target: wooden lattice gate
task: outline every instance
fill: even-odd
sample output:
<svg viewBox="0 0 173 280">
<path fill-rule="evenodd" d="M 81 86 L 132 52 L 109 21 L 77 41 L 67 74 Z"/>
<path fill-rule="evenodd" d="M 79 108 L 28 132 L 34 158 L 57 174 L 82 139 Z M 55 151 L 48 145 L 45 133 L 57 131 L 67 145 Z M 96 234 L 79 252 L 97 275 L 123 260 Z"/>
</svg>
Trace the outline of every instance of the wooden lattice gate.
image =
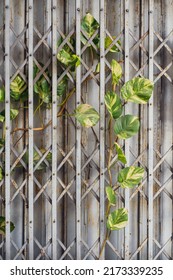
<svg viewBox="0 0 173 280">
<path fill-rule="evenodd" d="M 127 143 L 124 147 L 129 163 L 145 167 L 145 177 L 141 184 L 133 190 L 117 190 L 118 206 L 125 206 L 129 213 L 129 222 L 125 230 L 114 232 L 106 245 L 103 259 L 173 259 L 173 232 L 172 143 L 173 96 L 172 92 L 173 74 L 172 58 L 173 26 L 172 20 L 173 8 L 173 0 L 82 0 L 35 0 L 1 0 L 0 5 L 0 84 L 5 86 L 5 101 L 0 104 L 5 111 L 5 122 L 1 126 L 0 152 L 1 156 L 1 166 L 5 166 L 3 177 L 0 182 L 0 214 L 6 217 L 6 236 L 0 235 L 0 259 L 98 259 L 100 250 L 105 234 L 105 188 L 107 181 L 106 153 L 107 149 L 107 116 L 103 105 L 105 89 L 109 87 L 110 79 L 109 69 L 111 56 L 104 48 L 104 36 L 113 39 L 115 44 L 120 40 L 119 51 L 114 57 L 122 63 L 124 73 L 122 83 L 136 76 L 143 76 L 155 82 L 153 97 L 147 106 L 127 105 L 126 112 L 135 112 L 141 119 L 140 133 Z M 95 76 L 95 64 L 86 47 L 81 45 L 81 18 L 89 11 L 100 23 L 100 28 L 85 45 L 94 44 L 94 38 L 100 33 L 100 73 Z M 82 129 L 71 114 L 77 105 L 85 102 L 91 104 L 100 112 L 100 120 L 98 125 L 92 129 Z M 57 54 L 73 35 L 76 39 L 76 54 L 81 57 L 81 64 L 77 69 L 74 77 L 69 70 L 61 67 L 57 59 Z M 39 99 L 33 94 L 33 86 L 43 75 L 52 89 L 52 106 L 42 106 L 34 113 Z M 27 85 L 29 97 L 23 104 L 10 99 L 10 84 L 19 75 Z M 57 86 L 65 76 L 69 77 L 67 94 L 74 87 L 66 106 L 60 105 L 61 98 L 57 99 Z M 19 108 L 19 115 L 14 121 L 10 122 L 10 108 Z M 10 234 L 10 220 L 15 224 L 15 230 Z M 63 117 L 57 119 L 57 114 L 63 106 Z M 34 79 L 33 65 L 37 66 L 38 71 Z M 63 42 L 58 46 L 57 42 L 61 36 Z M 52 153 L 51 161 L 47 156 Z M 35 157 L 39 158 L 35 165 Z"/>
</svg>

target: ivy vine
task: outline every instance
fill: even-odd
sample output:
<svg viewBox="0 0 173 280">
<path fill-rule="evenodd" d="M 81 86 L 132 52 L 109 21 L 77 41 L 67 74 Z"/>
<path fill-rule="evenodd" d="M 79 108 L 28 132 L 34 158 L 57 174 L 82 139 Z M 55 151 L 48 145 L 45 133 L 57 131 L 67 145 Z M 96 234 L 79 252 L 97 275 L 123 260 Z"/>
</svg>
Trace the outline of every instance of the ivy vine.
<svg viewBox="0 0 173 280">
<path fill-rule="evenodd" d="M 152 95 L 153 87 L 153 83 L 148 79 L 141 77 L 136 77 L 128 81 L 120 89 L 120 83 L 123 73 L 120 63 L 112 58 L 111 65 L 112 87 L 105 94 L 105 104 L 109 117 L 109 123 L 108 127 L 109 135 L 109 145 L 107 159 L 107 168 L 109 179 L 109 184 L 105 188 L 107 199 L 106 220 L 107 218 L 107 229 L 104 242 L 101 247 L 100 257 L 112 231 L 122 229 L 127 225 L 128 219 L 128 213 L 126 209 L 116 207 L 117 201 L 116 192 L 117 188 L 132 188 L 140 183 L 144 175 L 144 169 L 137 166 L 127 166 L 127 160 L 122 147 L 122 142 L 138 133 L 140 126 L 140 122 L 138 116 L 124 113 L 124 108 L 126 103 L 131 102 L 138 104 L 146 104 Z M 89 49 L 91 53 L 91 59 L 98 58 L 95 74 L 97 75 L 100 70 L 99 58 L 100 52 L 100 45 L 99 24 L 95 18 L 88 12 L 81 21 L 81 43 Z M 63 37 L 58 41 L 57 46 L 60 50 L 57 54 L 57 58 L 63 71 L 67 68 L 75 81 L 75 70 L 81 63 L 80 59 L 75 53 L 75 38 L 73 35 L 65 45 L 61 48 L 61 44 L 63 44 Z M 18 117 L 19 110 L 16 104 L 28 101 L 28 90 L 27 85 L 20 75 L 17 75 L 10 85 L 10 94 L 12 105 L 16 108 L 11 108 L 10 113 L 11 121 Z M 99 120 L 99 113 L 89 104 L 81 104 L 75 110 L 73 114 L 76 119 L 83 127 L 88 128 L 95 126 Z M 38 96 L 39 102 L 37 109 L 36 107 L 35 114 L 40 107 L 45 105 L 51 108 L 52 96 L 52 91 L 50 83 L 43 74 L 34 85 L 34 96 Z M 68 78 L 66 74 L 61 80 L 57 87 L 57 99 L 62 101 L 58 105 L 60 109 L 57 116 L 58 117 L 62 116 L 65 107 L 68 101 L 75 91 L 75 86 L 68 92 Z M 114 44 L 115 35 L 111 38 L 107 36 L 105 39 L 105 50 L 114 53 L 120 52 L 121 44 L 119 40 Z M 113 184 L 114 165 L 111 163 L 116 154 L 116 160 L 115 164 L 120 161 L 122 168 L 117 175 L 117 184 Z M 41 157 L 38 152 L 34 151 L 34 165 L 39 170 L 46 168 L 46 164 L 37 165 Z M 0 234 L 5 234 L 5 218 L 0 216 Z M 0 89 L 0 102 L 5 102 L 5 90 L 3 85 Z M 0 112 L 0 120 L 4 128 L 5 120 L 5 111 Z M 40 71 L 39 67 L 34 64 L 34 80 Z M 4 168 L 3 164 L 0 168 L 0 180 L 3 180 Z M 4 147 L 5 137 L 4 132 L 0 142 L 0 147 Z M 45 158 L 51 164 L 52 157 L 50 151 Z M 23 160 L 28 164 L 28 154 L 25 153 Z M 48 124 L 39 129 L 43 130 L 51 124 L 51 120 Z M 51 74 L 46 70 L 46 76 L 51 79 Z M 12 222 L 10 226 L 11 231 L 15 228 Z M 46 151 L 42 149 L 40 154 L 44 154 Z M 91 42 L 87 45 L 88 40 L 92 38 Z M 120 90 L 117 90 L 117 85 L 119 86 Z M 114 142 L 112 140 L 114 134 Z"/>
</svg>

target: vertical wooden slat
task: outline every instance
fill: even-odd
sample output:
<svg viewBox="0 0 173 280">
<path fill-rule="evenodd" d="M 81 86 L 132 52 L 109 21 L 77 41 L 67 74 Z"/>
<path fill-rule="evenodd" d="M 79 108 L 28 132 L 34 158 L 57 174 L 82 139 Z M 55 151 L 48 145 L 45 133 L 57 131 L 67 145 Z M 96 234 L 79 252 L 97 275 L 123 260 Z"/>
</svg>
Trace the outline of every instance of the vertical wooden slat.
<svg viewBox="0 0 173 280">
<path fill-rule="evenodd" d="M 29 22 L 28 29 L 29 29 L 28 36 L 28 42 L 29 46 L 28 47 L 29 51 L 28 66 L 28 84 L 29 104 L 29 117 L 28 121 L 29 127 L 29 146 L 28 150 L 29 154 L 29 163 L 28 161 L 29 175 L 28 185 L 29 191 L 29 259 L 32 260 L 34 259 L 34 226 L 33 215 L 34 209 L 33 190 L 33 186 L 34 188 L 33 181 L 33 175 L 34 177 L 33 170 L 33 110 L 34 106 L 33 101 L 33 7 L 33 0 L 29 0 L 28 5 L 29 3 L 28 10 L 28 18 Z"/>
<path fill-rule="evenodd" d="M 43 218 L 43 231 L 44 231 L 45 228 L 45 236 L 43 232 L 43 234 L 42 239 L 47 244 L 52 237 L 52 214 L 51 216 L 52 210 L 52 204 L 48 200 L 43 197 L 43 201 L 44 205 L 43 212 L 44 213 Z M 45 34 L 52 24 L 52 1 L 45 1 L 45 17 L 44 28 L 44 32 Z M 48 126 L 44 132 L 44 146 L 46 150 L 49 149 L 52 143 L 52 137 L 50 137 L 52 129 L 52 126 Z M 46 110 L 42 113 L 45 114 L 43 118 L 46 124 L 51 120 L 52 120 L 52 110 L 49 109 L 51 108 L 46 108 Z M 52 53 L 53 55 L 52 44 L 52 38 L 53 36 L 52 31 L 48 36 L 46 40 L 46 41 L 51 48 Z M 43 58 L 45 63 L 50 56 L 49 51 L 50 50 L 45 50 L 43 53 Z M 45 172 L 43 179 L 48 180 L 50 179 L 50 175 L 51 169 L 50 172 Z M 47 251 L 49 256 L 52 256 L 52 247 L 51 245 Z M 52 188 L 47 188 L 47 192 L 50 197 L 52 196 Z M 50 71 L 52 72 L 52 77 L 54 72 Z"/>
<path fill-rule="evenodd" d="M 125 0 L 124 5 L 124 15 L 125 19 L 124 36 L 125 43 L 124 50 L 124 57 L 125 65 L 124 63 L 125 69 L 124 78 L 124 82 L 127 82 L 129 79 L 129 10 L 130 6 L 129 4 L 129 0 Z M 129 222 L 125 228 L 125 240 L 124 247 L 125 249 L 124 254 L 124 258 L 128 260 L 129 258 Z M 126 140 L 125 143 L 125 153 L 127 161 L 127 165 L 129 165 L 130 157 L 130 149 L 129 140 Z M 129 213 L 129 205 L 130 207 L 129 200 L 129 189 L 126 189 L 125 192 L 125 207 L 128 211 Z M 128 112 L 128 105 L 126 105 L 125 110 L 125 114 L 129 113 Z"/>
<path fill-rule="evenodd" d="M 53 259 L 57 259 L 57 201 L 56 203 L 57 197 L 57 190 L 56 192 L 57 186 L 57 60 L 56 56 L 57 40 L 56 19 L 56 0 L 53 0 L 52 3 L 52 56 L 52 248 L 53 246 L 52 257 Z"/>
<path fill-rule="evenodd" d="M 81 128 L 77 122 L 76 137 L 76 259 L 81 259 Z M 81 49 L 80 30 L 81 8 L 81 2 L 80 0 L 76 0 L 76 53 L 80 58 L 81 54 Z M 78 106 L 81 102 L 81 66 L 78 66 L 76 70 L 76 106 Z"/>
<path fill-rule="evenodd" d="M 149 101 L 148 118 L 148 122 L 149 120 L 148 127 L 148 258 L 149 260 L 153 259 L 153 147 L 154 143 L 153 134 L 153 94 Z M 154 28 L 153 24 L 154 24 L 153 16 L 154 2 L 153 0 L 149 0 L 149 78 L 152 82 L 153 78 L 153 58 L 154 38 Z"/>
<path fill-rule="evenodd" d="M 99 98 L 100 105 L 99 103 L 100 111 L 100 133 L 99 131 L 100 139 L 100 245 L 102 246 L 105 236 L 105 185 L 104 187 L 105 180 L 104 176 L 105 162 L 105 108 L 104 104 L 105 88 L 105 39 L 105 2 L 104 0 L 100 0 L 100 100 Z M 105 249 L 104 247 L 101 257 L 100 255 L 100 259 L 104 259 L 105 257 Z"/>
<path fill-rule="evenodd" d="M 10 130 L 11 126 L 10 121 L 10 0 L 5 0 L 5 127 L 5 179 L 5 206 L 6 228 L 6 241 L 5 245 L 6 251 L 6 258 L 7 260 L 11 258 L 10 241 L 10 184 L 10 134 Z"/>
</svg>

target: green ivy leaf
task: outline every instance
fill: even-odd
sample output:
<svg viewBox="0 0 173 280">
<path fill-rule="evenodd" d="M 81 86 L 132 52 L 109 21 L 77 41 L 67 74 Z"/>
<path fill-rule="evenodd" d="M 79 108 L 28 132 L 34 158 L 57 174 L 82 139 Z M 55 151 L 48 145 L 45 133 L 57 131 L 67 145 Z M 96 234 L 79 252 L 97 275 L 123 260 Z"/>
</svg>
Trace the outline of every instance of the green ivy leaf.
<svg viewBox="0 0 173 280">
<path fill-rule="evenodd" d="M 3 173 L 3 170 L 1 166 L 0 168 L 0 180 L 1 182 L 4 176 Z"/>
<path fill-rule="evenodd" d="M 45 75 L 41 75 L 41 76 L 38 81 L 34 84 L 34 92 L 38 94 L 40 99 L 45 103 L 47 104 L 51 103 L 52 97 L 51 86 L 44 76 Z M 39 71 L 38 67 L 34 64 L 34 80 L 35 78 L 39 72 Z M 48 77 L 49 75 L 49 74 L 47 70 L 46 73 Z"/>
<path fill-rule="evenodd" d="M 19 114 L 19 110 L 15 109 L 10 109 L 10 120 L 14 120 L 17 116 Z M 5 120 L 5 110 L 3 110 L 2 112 L 1 110 L 0 117 L 0 122 L 4 122 Z"/>
<path fill-rule="evenodd" d="M 95 70 L 95 74 L 101 73 L 100 72 L 100 61 L 96 66 Z"/>
<path fill-rule="evenodd" d="M 123 228 L 127 225 L 128 219 L 128 214 L 126 209 L 125 208 L 122 208 L 118 209 L 110 213 L 108 217 L 107 224 L 107 228 L 110 230 L 119 230 Z"/>
<path fill-rule="evenodd" d="M 42 101 L 47 104 L 50 104 L 52 99 L 51 92 L 47 92 L 41 91 L 40 92 L 39 96 Z"/>
<path fill-rule="evenodd" d="M 23 79 L 18 75 L 17 75 L 14 80 L 10 83 L 10 94 L 11 98 L 15 100 L 15 101 L 19 101 L 22 95 L 25 94 L 23 95 L 28 95 L 27 90 L 27 85 Z"/>
<path fill-rule="evenodd" d="M 122 162 L 124 164 L 128 163 L 127 162 L 125 155 L 119 144 L 115 142 L 115 146 L 118 157 L 118 160 Z"/>
<path fill-rule="evenodd" d="M 73 52 L 71 48 L 67 42 L 64 46 L 63 44 L 62 50 L 63 49 L 70 54 L 73 54 Z M 76 49 L 76 42 L 74 38 L 73 37 L 69 37 L 71 38 L 67 41 L 70 43 L 74 50 Z M 64 40 L 61 36 L 58 41 L 57 46 L 58 48 L 63 42 Z"/>
<path fill-rule="evenodd" d="M 112 43 L 114 39 L 115 41 L 116 37 L 117 36 L 112 36 L 113 40 L 112 39 L 111 38 L 107 36 L 105 39 L 105 50 L 109 48 L 109 47 Z M 116 43 L 117 44 L 115 44 L 111 47 L 109 51 L 112 52 L 120 52 L 119 47 L 118 49 L 117 45 L 121 46 L 121 43 L 119 39 Z"/>
<path fill-rule="evenodd" d="M 45 149 L 40 149 L 40 150 L 42 154 L 43 155 L 39 155 L 39 153 L 38 152 L 34 150 L 33 161 L 34 168 L 36 166 L 39 161 L 46 151 Z M 45 161 L 41 162 L 39 166 L 38 165 L 36 169 L 37 171 L 41 170 L 44 170 L 47 166 L 45 162 L 43 162 Z M 46 157 L 46 159 L 49 163 L 51 166 L 52 162 L 52 154 L 53 153 L 49 152 Z M 28 164 L 29 158 L 29 152 L 27 151 L 23 157 L 24 162 L 27 164 Z"/>
<path fill-rule="evenodd" d="M 15 109 L 10 109 L 10 120 L 14 120 L 17 116 L 19 114 L 19 110 Z"/>
<path fill-rule="evenodd" d="M 46 160 L 50 163 L 48 164 L 52 164 L 52 152 L 49 152 L 46 157 Z M 46 152 L 46 151 L 45 150 L 45 152 Z"/>
<path fill-rule="evenodd" d="M 57 90 L 57 96 L 62 96 L 66 93 L 68 81 L 67 76 L 64 76 L 62 80 L 58 83 Z"/>
<path fill-rule="evenodd" d="M 111 63 L 112 77 L 112 83 L 113 85 L 117 85 L 119 82 L 122 76 L 122 69 L 120 65 L 117 61 L 113 59 Z"/>
<path fill-rule="evenodd" d="M 0 102 L 4 102 L 5 100 L 5 89 L 3 85 L 1 89 L 0 87 Z"/>
<path fill-rule="evenodd" d="M 1 138 L 0 141 L 0 148 L 4 147 L 5 143 L 5 140 Z"/>
<path fill-rule="evenodd" d="M 39 161 L 42 156 L 47 151 L 44 149 L 40 149 L 40 150 L 42 154 L 41 156 L 39 155 L 37 151 L 34 150 L 34 156 L 33 160 L 34 162 L 34 166 L 36 166 L 36 165 Z M 42 170 L 46 168 L 47 166 L 45 162 L 43 161 L 37 168 L 36 170 Z M 46 157 L 46 160 L 50 163 L 48 164 L 52 164 L 52 154 L 53 153 L 49 152 Z"/>
<path fill-rule="evenodd" d="M 105 96 L 105 104 L 107 108 L 107 109 L 110 114 L 112 118 L 116 119 L 120 117 L 122 113 L 122 104 L 120 99 L 118 95 L 112 91 L 108 91 Z"/>
<path fill-rule="evenodd" d="M 0 114 L 0 122 L 2 122 L 2 124 L 5 120 L 5 115 L 3 115 L 3 110 Z"/>
<path fill-rule="evenodd" d="M 28 91 L 27 90 L 23 92 L 20 97 L 20 101 L 23 102 L 27 101 L 28 99 Z"/>
<path fill-rule="evenodd" d="M 144 78 L 136 77 L 135 78 L 125 83 L 121 90 L 121 94 L 122 98 L 124 98 L 125 101 L 130 101 L 139 104 L 146 104 L 150 98 L 151 97 L 154 85 L 153 84 L 150 80 Z"/>
<path fill-rule="evenodd" d="M 40 81 L 41 89 L 42 87 L 43 92 L 48 93 L 50 90 L 50 86 L 48 82 L 45 78 L 42 78 Z"/>
<path fill-rule="evenodd" d="M 95 18 L 89 13 L 87 13 L 84 17 L 81 22 L 81 30 L 86 34 L 88 38 L 91 38 L 92 36 L 99 27 L 99 24 Z M 84 36 L 81 32 L 81 41 L 84 45 L 86 44 L 88 40 L 85 35 Z M 99 42 L 99 37 L 97 34 L 96 36 L 93 40 L 93 41 L 97 46 Z M 90 46 L 89 44 L 88 46 Z"/>
<path fill-rule="evenodd" d="M 96 125 L 99 120 L 99 115 L 98 113 L 91 105 L 87 104 L 82 104 L 78 106 L 75 111 L 75 116 L 79 123 L 83 126 L 88 128 Z"/>
<path fill-rule="evenodd" d="M 139 184 L 142 179 L 144 175 L 144 169 L 140 167 L 130 166 L 131 167 L 127 167 L 123 169 L 122 169 L 118 175 L 118 181 L 120 184 L 122 188 L 132 188 L 138 184 Z"/>
<path fill-rule="evenodd" d="M 72 65 L 75 65 L 77 67 L 81 64 L 80 59 L 76 54 L 73 54 L 72 57 L 73 61 Z"/>
<path fill-rule="evenodd" d="M 122 116 L 117 120 L 116 121 L 114 127 L 114 131 L 117 136 L 122 139 L 126 139 L 129 138 L 133 136 L 138 132 L 140 124 L 139 121 L 138 117 L 131 115 L 124 115 L 126 116 Z"/>
<path fill-rule="evenodd" d="M 115 206 L 116 202 L 116 197 L 115 193 L 112 188 L 111 186 L 107 186 L 106 189 L 106 193 L 108 200 L 110 204 L 110 205 Z"/>
<path fill-rule="evenodd" d="M 0 233 L 1 235 L 5 235 L 6 230 L 5 229 L 5 217 L 1 216 L 0 217 Z M 12 232 L 15 228 L 14 224 L 11 222 L 10 223 L 10 232 Z"/>
</svg>

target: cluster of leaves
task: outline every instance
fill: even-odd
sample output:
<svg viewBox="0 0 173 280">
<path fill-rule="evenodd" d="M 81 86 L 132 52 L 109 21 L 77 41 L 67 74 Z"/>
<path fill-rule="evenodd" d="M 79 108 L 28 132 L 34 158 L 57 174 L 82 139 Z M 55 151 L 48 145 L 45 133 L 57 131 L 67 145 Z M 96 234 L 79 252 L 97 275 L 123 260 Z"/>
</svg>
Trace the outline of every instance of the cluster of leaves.
<svg viewBox="0 0 173 280">
<path fill-rule="evenodd" d="M 19 100 L 25 101 L 27 94 L 27 88 L 26 84 L 20 76 L 19 75 L 11 82 L 10 87 L 10 97 L 12 101 L 21 101 Z M 10 119 L 13 120 L 18 116 L 19 112 L 19 110 L 17 109 L 10 109 Z M 0 102 L 5 102 L 5 89 L 3 85 L 0 89 Z M 5 110 L 4 110 L 0 112 L 0 121 L 1 123 L 5 123 Z M 0 139 L 1 143 L 3 139 Z"/>
</svg>

